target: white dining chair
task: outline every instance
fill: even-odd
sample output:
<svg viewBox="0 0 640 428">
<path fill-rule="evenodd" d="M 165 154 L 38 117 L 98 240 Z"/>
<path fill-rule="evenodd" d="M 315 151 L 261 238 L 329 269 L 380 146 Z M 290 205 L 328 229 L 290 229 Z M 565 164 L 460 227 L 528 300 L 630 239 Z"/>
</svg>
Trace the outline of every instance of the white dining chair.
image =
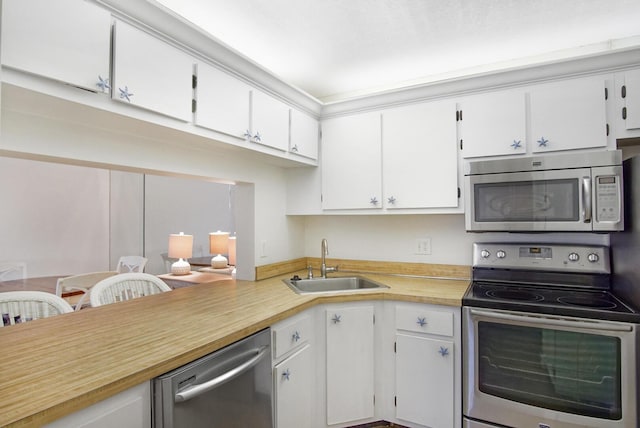
<svg viewBox="0 0 640 428">
<path fill-rule="evenodd" d="M 153 275 L 144 273 L 124 273 L 104 279 L 96 284 L 90 291 L 90 300 L 91 306 L 95 307 L 103 305 L 164 292 L 171 291 L 171 288 L 159 278 Z"/>
<path fill-rule="evenodd" d="M 116 270 L 119 273 L 143 272 L 148 259 L 144 257 L 140 256 L 123 256 L 120 257 L 117 265 Z"/>
<path fill-rule="evenodd" d="M 57 280 L 56 289 L 56 295 L 61 297 L 66 292 L 79 291 L 83 293 L 79 300 L 75 303 L 75 310 L 77 311 L 81 309 L 89 297 L 89 292 L 92 287 L 100 281 L 118 274 L 116 271 L 105 271 L 101 272 L 93 272 L 81 274 L 60 278 Z"/>
<path fill-rule="evenodd" d="M 4 281 L 16 279 L 22 279 L 27 278 L 27 267 L 25 262 L 7 261 L 0 261 L 0 281 Z"/>
<path fill-rule="evenodd" d="M 5 292 L 0 292 L 0 313 L 2 317 L 2 323 L 0 323 L 0 327 L 5 327 L 41 318 L 45 318 L 65 313 L 73 312 L 73 307 L 62 298 L 51 293 L 39 291 L 9 291 Z"/>
</svg>

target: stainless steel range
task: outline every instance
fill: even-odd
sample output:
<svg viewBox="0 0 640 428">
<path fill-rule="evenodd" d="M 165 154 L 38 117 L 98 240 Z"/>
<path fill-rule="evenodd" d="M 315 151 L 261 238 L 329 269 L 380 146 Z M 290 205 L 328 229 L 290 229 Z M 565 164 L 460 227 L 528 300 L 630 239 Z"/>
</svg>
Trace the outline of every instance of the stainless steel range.
<svg viewBox="0 0 640 428">
<path fill-rule="evenodd" d="M 638 427 L 638 330 L 640 326 L 640 312 L 615 295 L 610 286 L 611 273 L 608 247 L 501 243 L 476 243 L 473 248 L 473 282 L 463 299 L 463 410 L 465 427 L 571 428 L 584 427 Z"/>
</svg>

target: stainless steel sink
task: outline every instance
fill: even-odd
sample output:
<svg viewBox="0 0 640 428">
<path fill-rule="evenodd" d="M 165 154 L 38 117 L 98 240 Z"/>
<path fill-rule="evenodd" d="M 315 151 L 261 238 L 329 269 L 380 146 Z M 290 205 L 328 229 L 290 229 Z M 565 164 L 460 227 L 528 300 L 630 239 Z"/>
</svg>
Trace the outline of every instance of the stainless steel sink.
<svg viewBox="0 0 640 428">
<path fill-rule="evenodd" d="M 390 288 L 387 286 L 360 276 L 350 276 L 348 277 L 336 277 L 324 278 L 302 279 L 293 278 L 283 280 L 292 290 L 299 294 L 348 292 L 353 291 L 364 291 L 376 289 Z"/>
</svg>

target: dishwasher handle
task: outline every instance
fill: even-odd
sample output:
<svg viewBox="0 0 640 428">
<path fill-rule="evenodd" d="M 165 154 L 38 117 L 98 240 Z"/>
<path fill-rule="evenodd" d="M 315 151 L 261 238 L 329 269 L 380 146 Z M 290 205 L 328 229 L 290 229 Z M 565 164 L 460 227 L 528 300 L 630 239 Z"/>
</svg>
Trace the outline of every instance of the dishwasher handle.
<svg viewBox="0 0 640 428">
<path fill-rule="evenodd" d="M 183 402 L 198 396 L 217 387 L 226 382 L 242 374 L 250 369 L 258 363 L 266 354 L 269 348 L 268 346 L 264 346 L 254 349 L 251 353 L 257 353 L 254 357 L 219 376 L 206 382 L 189 387 L 175 395 L 175 402 Z"/>
</svg>

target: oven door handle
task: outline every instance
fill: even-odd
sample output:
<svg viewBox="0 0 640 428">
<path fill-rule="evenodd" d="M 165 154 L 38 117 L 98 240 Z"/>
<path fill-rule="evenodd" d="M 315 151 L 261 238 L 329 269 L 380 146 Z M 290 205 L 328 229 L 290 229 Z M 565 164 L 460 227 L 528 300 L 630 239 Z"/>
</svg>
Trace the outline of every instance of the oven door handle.
<svg viewBox="0 0 640 428">
<path fill-rule="evenodd" d="M 268 350 L 268 346 L 264 346 L 251 351 L 249 352 L 257 354 L 250 359 L 217 377 L 201 384 L 194 385 L 181 391 L 175 395 L 175 402 L 183 402 L 198 396 L 217 387 L 226 382 L 242 374 L 250 369 L 258 363 L 266 354 Z"/>
<path fill-rule="evenodd" d="M 589 324 L 584 326 L 584 321 L 576 321 L 567 319 L 547 317 L 537 316 L 526 316 L 486 311 L 471 308 L 470 312 L 472 315 L 511 321 L 525 322 L 531 324 L 550 326 L 569 327 L 584 330 L 591 330 L 617 332 L 629 332 L 633 330 L 632 326 L 623 324 L 619 325 L 608 323 L 601 323 L 596 321 L 587 323 Z"/>
<path fill-rule="evenodd" d="M 582 213 L 583 223 L 591 223 L 592 219 L 592 204 L 591 177 L 583 177 L 582 186 L 582 204 L 583 208 Z"/>
</svg>

